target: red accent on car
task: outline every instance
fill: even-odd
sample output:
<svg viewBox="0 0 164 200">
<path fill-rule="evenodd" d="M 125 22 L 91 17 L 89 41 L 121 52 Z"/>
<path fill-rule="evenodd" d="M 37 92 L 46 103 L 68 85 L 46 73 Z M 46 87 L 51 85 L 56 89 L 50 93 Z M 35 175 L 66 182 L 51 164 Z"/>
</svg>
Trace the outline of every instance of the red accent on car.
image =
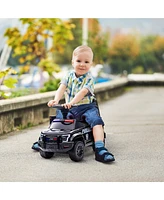
<svg viewBox="0 0 164 200">
<path fill-rule="evenodd" d="M 64 122 L 69 122 L 73 123 L 75 121 L 71 119 L 65 119 Z"/>
</svg>

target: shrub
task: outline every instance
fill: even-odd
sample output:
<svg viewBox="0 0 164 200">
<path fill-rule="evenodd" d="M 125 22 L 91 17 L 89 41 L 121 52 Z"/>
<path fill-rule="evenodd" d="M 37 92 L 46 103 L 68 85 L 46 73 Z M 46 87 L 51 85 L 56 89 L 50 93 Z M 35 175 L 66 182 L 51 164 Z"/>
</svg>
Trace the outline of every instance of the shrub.
<svg viewBox="0 0 164 200">
<path fill-rule="evenodd" d="M 54 91 L 58 89 L 60 81 L 62 80 L 59 79 L 53 79 L 55 80 L 50 80 L 44 83 L 44 87 L 40 89 L 40 92 L 43 92 Z"/>
</svg>

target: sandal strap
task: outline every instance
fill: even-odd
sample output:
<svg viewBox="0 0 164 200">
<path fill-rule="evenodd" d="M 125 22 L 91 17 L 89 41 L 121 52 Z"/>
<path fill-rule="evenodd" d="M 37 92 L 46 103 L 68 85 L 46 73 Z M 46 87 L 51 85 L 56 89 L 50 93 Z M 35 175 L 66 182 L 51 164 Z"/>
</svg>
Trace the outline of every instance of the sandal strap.
<svg viewBox="0 0 164 200">
<path fill-rule="evenodd" d="M 101 147 L 99 148 L 95 148 L 96 152 L 98 152 L 98 153 L 103 150 L 108 151 L 105 147 Z M 104 151 L 104 153 L 105 153 L 105 152 Z"/>
<path fill-rule="evenodd" d="M 102 148 L 97 148 L 95 149 L 95 153 L 99 155 L 99 152 L 103 150 L 107 151 L 106 152 L 105 152 L 100 156 L 104 156 L 105 158 L 105 155 L 109 155 L 114 156 L 112 153 L 108 152 L 108 151 L 109 150 L 104 147 L 100 147 Z"/>
</svg>

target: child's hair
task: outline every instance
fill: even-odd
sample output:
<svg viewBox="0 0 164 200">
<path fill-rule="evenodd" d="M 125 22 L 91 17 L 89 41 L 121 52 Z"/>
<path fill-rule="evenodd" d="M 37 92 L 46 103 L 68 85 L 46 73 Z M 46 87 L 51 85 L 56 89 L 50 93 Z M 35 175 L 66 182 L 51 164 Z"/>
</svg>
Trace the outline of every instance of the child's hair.
<svg viewBox="0 0 164 200">
<path fill-rule="evenodd" d="M 79 47 L 75 48 L 72 54 L 72 58 L 78 54 L 79 52 L 83 52 L 87 51 L 91 53 L 92 57 L 93 60 L 93 52 L 91 48 L 89 46 L 85 45 L 80 45 L 82 46 L 77 46 Z"/>
</svg>

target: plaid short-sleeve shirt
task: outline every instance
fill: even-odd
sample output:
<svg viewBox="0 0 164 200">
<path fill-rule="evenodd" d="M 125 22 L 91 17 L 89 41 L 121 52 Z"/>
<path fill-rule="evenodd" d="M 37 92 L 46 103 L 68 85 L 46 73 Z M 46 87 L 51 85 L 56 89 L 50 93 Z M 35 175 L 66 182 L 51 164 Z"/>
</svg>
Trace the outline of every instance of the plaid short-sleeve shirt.
<svg viewBox="0 0 164 200">
<path fill-rule="evenodd" d="M 89 72 L 79 77 L 76 77 L 75 73 L 76 72 L 72 71 L 60 82 L 65 85 L 66 85 L 65 100 L 67 103 L 71 101 L 75 96 L 82 88 L 86 88 L 88 89 L 88 93 L 87 94 L 81 101 L 77 103 L 78 105 L 81 104 L 85 104 L 92 103 L 94 98 L 94 82 L 93 78 Z"/>
</svg>

